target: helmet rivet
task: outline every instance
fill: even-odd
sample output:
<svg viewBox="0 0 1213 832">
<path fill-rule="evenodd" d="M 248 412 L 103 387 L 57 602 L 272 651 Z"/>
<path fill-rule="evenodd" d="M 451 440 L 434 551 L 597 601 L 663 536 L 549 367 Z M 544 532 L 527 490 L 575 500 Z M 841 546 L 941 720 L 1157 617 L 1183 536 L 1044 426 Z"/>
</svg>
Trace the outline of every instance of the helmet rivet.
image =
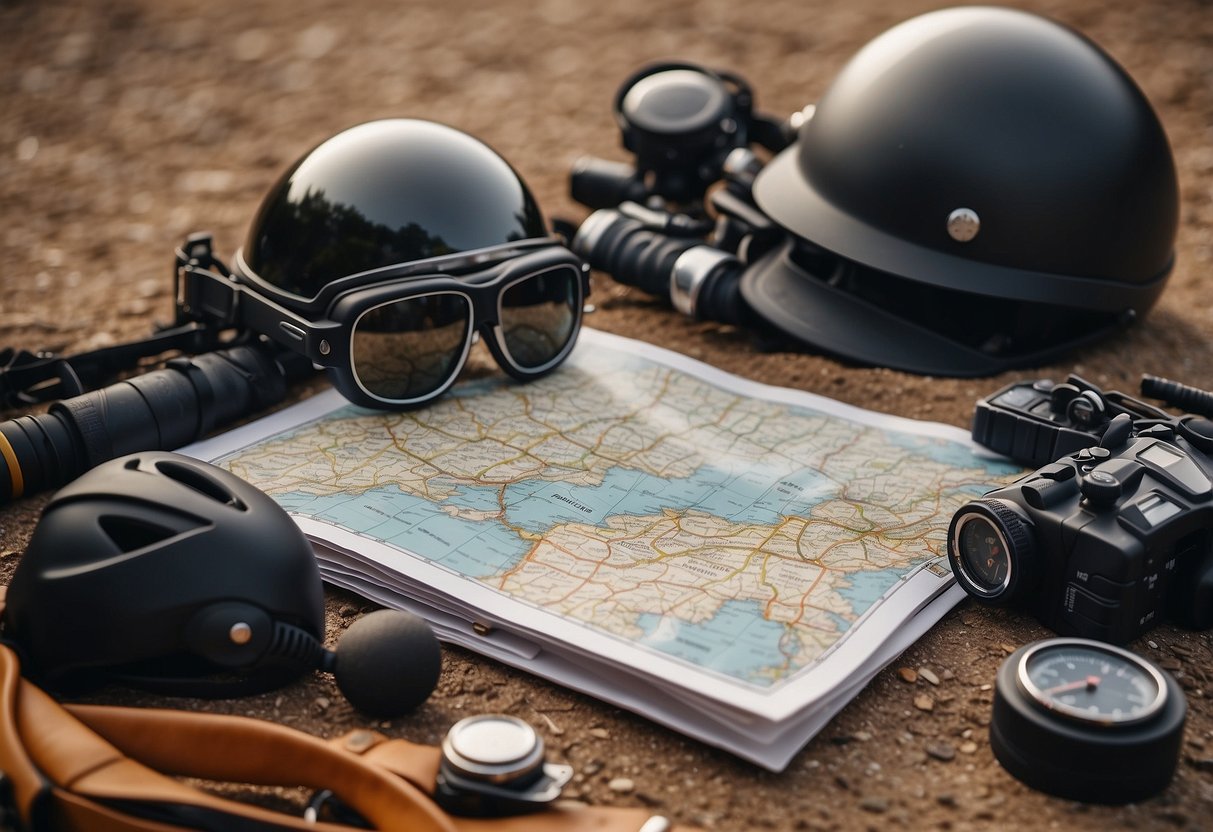
<svg viewBox="0 0 1213 832">
<path fill-rule="evenodd" d="M 330 353 L 331 349 L 330 345 L 327 340 L 322 340 L 319 345 L 319 352 L 323 355 L 327 355 Z"/>
<path fill-rule="evenodd" d="M 968 242 L 976 236 L 980 228 L 980 219 L 974 210 L 967 208 L 957 208 L 950 213 L 947 220 L 947 231 L 952 238 L 959 242 Z"/>
<path fill-rule="evenodd" d="M 229 637 L 232 643 L 239 645 L 247 644 L 252 639 L 252 628 L 247 622 L 237 622 L 231 626 L 229 633 Z"/>
</svg>

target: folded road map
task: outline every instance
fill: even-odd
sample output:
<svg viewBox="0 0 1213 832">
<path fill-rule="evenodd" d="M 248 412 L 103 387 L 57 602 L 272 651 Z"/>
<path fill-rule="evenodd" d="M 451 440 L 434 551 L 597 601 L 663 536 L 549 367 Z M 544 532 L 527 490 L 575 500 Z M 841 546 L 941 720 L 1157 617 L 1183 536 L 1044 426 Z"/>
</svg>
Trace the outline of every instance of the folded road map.
<svg viewBox="0 0 1213 832">
<path fill-rule="evenodd" d="M 385 605 L 410 609 L 428 618 L 443 638 L 618 705 L 772 770 L 780 770 L 868 681 L 962 598 L 943 554 L 948 521 L 961 503 L 1019 475 L 1021 470 L 980 450 L 960 429 L 869 412 L 803 392 L 753 383 L 670 351 L 587 329 L 569 360 L 554 374 L 525 386 L 501 377 L 464 382 L 427 408 L 400 414 L 352 407 L 334 391 L 188 449 L 259 486 L 286 508 L 313 542 L 325 579 Z"/>
</svg>

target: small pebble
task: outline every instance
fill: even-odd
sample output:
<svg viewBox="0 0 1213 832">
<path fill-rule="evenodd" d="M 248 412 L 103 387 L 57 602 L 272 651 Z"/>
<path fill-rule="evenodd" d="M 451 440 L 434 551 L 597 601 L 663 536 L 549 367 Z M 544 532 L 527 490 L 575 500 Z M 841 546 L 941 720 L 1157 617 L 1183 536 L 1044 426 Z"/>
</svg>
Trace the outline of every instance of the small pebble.
<svg viewBox="0 0 1213 832">
<path fill-rule="evenodd" d="M 1158 645 L 1155 641 L 1151 640 L 1148 640 L 1147 645 L 1152 649 L 1158 649 Z"/>
<path fill-rule="evenodd" d="M 966 741 L 960 745 L 959 750 L 962 753 L 967 755 L 975 753 L 978 747 L 976 743 L 972 741 Z"/>
<path fill-rule="evenodd" d="M 129 317 L 136 317 L 145 315 L 150 312 L 152 307 L 148 302 L 141 300 L 134 300 L 126 303 L 119 307 L 117 311 L 120 316 Z"/>
<path fill-rule="evenodd" d="M 928 668 L 922 667 L 917 670 L 918 675 L 932 685 L 937 687 L 940 683 L 940 679 L 935 673 Z"/>
<path fill-rule="evenodd" d="M 928 755 L 938 760 L 946 762 L 951 761 L 955 756 L 955 750 L 949 743 L 934 743 L 927 745 L 926 750 Z"/>
<path fill-rule="evenodd" d="M 874 813 L 883 813 L 887 811 L 889 807 L 889 802 L 887 799 L 878 797 L 865 797 L 860 801 L 860 806 L 863 810 Z"/>
<path fill-rule="evenodd" d="M 921 694 L 914 698 L 914 706 L 920 710 L 929 712 L 933 710 L 934 706 L 934 701 L 929 695 Z"/>
<path fill-rule="evenodd" d="M 623 777 L 610 780 L 607 787 L 612 791 L 624 794 L 630 793 L 635 789 L 635 784 L 633 780 L 629 778 L 621 778 Z"/>
<path fill-rule="evenodd" d="M 610 733 L 606 728 L 597 727 L 589 729 L 588 733 L 592 736 L 596 738 L 605 740 L 610 738 Z"/>
<path fill-rule="evenodd" d="M 905 682 L 913 684 L 912 683 L 916 682 L 918 675 L 915 670 L 907 667 L 898 668 L 897 675 Z"/>
</svg>

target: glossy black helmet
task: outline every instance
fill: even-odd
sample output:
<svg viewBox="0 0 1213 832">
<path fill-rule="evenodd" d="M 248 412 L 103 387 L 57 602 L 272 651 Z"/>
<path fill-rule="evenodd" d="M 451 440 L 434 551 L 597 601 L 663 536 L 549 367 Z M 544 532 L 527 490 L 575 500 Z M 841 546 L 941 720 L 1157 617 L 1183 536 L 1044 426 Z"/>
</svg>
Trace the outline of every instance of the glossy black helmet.
<svg viewBox="0 0 1213 832">
<path fill-rule="evenodd" d="M 1069 29 L 1031 14 L 1007 9 L 975 7 L 933 12 L 901 24 L 871 42 L 850 61 L 815 107 L 808 109 L 796 143 L 775 158 L 757 177 L 753 193 L 762 210 L 791 233 L 785 246 L 766 255 L 743 279 L 743 296 L 758 312 L 788 334 L 847 359 L 921 373 L 972 377 L 1040 363 L 1069 348 L 1102 336 L 1148 312 L 1162 290 L 1172 267 L 1178 208 L 1176 173 L 1167 138 L 1147 100 L 1125 71 L 1095 44 Z"/>
<path fill-rule="evenodd" d="M 25 674 L 50 687 L 77 687 L 111 679 L 167 692 L 201 696 L 241 695 L 278 686 L 314 666 L 300 660 L 300 643 L 324 640 L 324 615 L 321 579 L 309 543 L 285 511 L 264 493 L 228 472 L 198 460 L 166 452 L 144 452 L 104 463 L 59 491 L 48 504 L 8 587 L 2 637 L 19 648 Z"/>
<path fill-rule="evenodd" d="M 378 268 L 548 237 L 542 214 L 524 182 L 506 161 L 479 140 L 448 126 L 416 119 L 389 119 L 360 124 L 323 141 L 292 165 L 269 191 L 252 222 L 243 248 L 237 253 L 234 270 L 238 278 L 299 299 L 310 299 L 333 280 Z"/>
</svg>

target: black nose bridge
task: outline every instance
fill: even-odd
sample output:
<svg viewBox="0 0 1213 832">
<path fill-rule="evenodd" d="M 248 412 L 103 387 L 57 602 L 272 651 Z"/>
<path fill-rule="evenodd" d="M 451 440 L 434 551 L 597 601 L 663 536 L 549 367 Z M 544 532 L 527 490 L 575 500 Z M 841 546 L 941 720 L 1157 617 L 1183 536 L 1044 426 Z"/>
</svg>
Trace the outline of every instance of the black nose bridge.
<svg viewBox="0 0 1213 832">
<path fill-rule="evenodd" d="M 482 287 L 481 291 L 471 292 L 472 298 L 474 319 L 478 327 L 486 325 L 494 325 L 498 323 L 498 305 L 499 287 Z"/>
</svg>

